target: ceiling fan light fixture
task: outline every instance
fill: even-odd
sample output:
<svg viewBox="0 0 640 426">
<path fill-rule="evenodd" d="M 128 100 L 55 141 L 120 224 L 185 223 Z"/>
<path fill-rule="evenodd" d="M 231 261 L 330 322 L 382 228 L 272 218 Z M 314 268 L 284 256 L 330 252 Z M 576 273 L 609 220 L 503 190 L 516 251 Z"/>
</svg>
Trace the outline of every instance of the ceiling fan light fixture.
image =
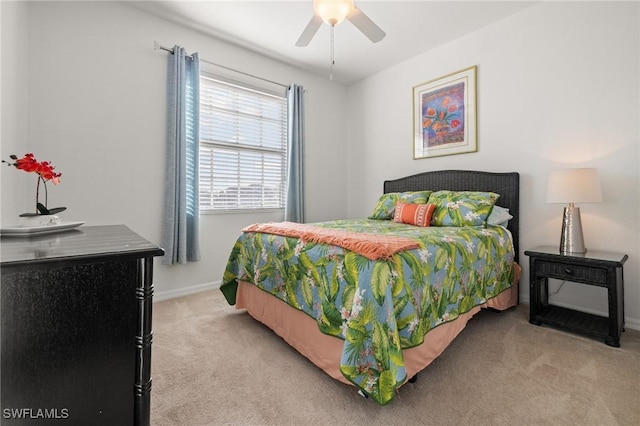
<svg viewBox="0 0 640 426">
<path fill-rule="evenodd" d="M 314 0 L 314 10 L 317 15 L 321 17 L 324 22 L 331 26 L 337 25 L 345 19 L 354 8 L 353 0 Z"/>
</svg>

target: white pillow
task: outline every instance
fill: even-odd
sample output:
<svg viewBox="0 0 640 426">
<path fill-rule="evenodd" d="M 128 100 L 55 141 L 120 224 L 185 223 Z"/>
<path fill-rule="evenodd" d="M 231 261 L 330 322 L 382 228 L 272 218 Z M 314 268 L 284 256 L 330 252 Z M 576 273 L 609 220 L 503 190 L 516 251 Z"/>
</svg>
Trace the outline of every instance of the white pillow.
<svg viewBox="0 0 640 426">
<path fill-rule="evenodd" d="M 491 225 L 497 225 L 502 226 L 506 228 L 509 220 L 513 218 L 508 209 L 495 205 L 494 204 L 492 211 L 487 219 L 487 223 Z"/>
</svg>

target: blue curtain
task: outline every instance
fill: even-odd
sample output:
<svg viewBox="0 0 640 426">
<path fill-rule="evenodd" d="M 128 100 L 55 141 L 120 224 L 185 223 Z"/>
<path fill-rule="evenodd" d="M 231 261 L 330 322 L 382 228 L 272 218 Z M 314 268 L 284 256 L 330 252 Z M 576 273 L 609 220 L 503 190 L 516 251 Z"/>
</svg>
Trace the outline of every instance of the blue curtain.
<svg viewBox="0 0 640 426">
<path fill-rule="evenodd" d="M 187 55 L 184 48 L 175 45 L 172 55 L 168 55 L 169 59 L 167 105 L 168 110 L 167 125 L 166 167 L 165 188 L 165 205 L 163 225 L 163 239 L 162 246 L 166 252 L 161 262 L 168 265 L 200 260 L 199 237 L 198 159 L 199 131 L 199 61 L 198 54 Z"/>
<path fill-rule="evenodd" d="M 287 97 L 288 95 L 288 155 L 287 180 L 288 184 L 287 188 L 284 220 L 294 222 L 304 223 L 304 139 L 304 91 L 303 86 L 293 85 L 288 88 Z"/>
</svg>

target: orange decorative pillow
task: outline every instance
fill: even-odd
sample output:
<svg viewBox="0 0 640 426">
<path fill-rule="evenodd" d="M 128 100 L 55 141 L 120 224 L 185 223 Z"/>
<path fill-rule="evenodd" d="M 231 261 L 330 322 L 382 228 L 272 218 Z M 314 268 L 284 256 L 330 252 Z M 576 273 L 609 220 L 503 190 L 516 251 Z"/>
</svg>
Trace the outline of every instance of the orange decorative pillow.
<svg viewBox="0 0 640 426">
<path fill-rule="evenodd" d="M 397 202 L 394 214 L 393 221 L 397 223 L 403 223 L 417 226 L 426 227 L 430 226 L 431 219 L 436 206 L 432 204 L 416 204 Z"/>
</svg>

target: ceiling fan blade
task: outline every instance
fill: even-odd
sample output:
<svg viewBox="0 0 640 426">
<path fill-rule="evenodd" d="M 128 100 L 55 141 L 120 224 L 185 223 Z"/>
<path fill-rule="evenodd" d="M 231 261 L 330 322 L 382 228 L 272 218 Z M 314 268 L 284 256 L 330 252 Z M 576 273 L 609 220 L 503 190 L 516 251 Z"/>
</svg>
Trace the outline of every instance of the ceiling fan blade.
<svg viewBox="0 0 640 426">
<path fill-rule="evenodd" d="M 309 22 L 303 31 L 301 35 L 295 45 L 299 47 L 306 47 L 310 42 L 320 27 L 323 21 L 321 17 L 315 14 L 314 15 Z"/>
<path fill-rule="evenodd" d="M 346 18 L 368 38 L 375 43 L 383 39 L 387 34 L 369 18 L 359 9 L 355 6 L 350 14 Z"/>
</svg>

